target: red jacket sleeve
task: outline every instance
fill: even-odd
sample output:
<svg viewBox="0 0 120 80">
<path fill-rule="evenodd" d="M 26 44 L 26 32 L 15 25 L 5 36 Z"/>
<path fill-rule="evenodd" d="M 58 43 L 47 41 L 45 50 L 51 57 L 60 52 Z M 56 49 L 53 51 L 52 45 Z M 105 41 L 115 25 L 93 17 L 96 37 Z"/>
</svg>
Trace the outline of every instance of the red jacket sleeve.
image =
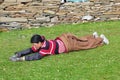
<svg viewBox="0 0 120 80">
<path fill-rule="evenodd" d="M 32 48 L 31 48 L 33 52 L 38 52 L 38 51 L 33 45 Z"/>
</svg>

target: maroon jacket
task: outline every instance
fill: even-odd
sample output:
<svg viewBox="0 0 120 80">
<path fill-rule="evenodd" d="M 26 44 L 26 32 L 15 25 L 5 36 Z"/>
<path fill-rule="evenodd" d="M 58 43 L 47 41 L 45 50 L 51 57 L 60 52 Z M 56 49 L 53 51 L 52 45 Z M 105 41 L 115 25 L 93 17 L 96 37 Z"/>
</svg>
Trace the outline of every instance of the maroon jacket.
<svg viewBox="0 0 120 80">
<path fill-rule="evenodd" d="M 33 52 L 39 52 L 42 56 L 51 55 L 58 54 L 58 50 L 59 46 L 56 40 L 45 40 L 43 43 L 42 47 L 39 49 L 37 50 L 33 45 L 32 48 Z"/>
</svg>

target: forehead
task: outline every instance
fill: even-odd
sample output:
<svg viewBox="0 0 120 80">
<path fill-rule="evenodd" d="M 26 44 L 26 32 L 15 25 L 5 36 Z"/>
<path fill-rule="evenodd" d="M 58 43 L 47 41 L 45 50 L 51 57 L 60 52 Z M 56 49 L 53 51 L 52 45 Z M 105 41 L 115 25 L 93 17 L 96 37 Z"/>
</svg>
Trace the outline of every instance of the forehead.
<svg viewBox="0 0 120 80">
<path fill-rule="evenodd" d="M 32 45 L 37 45 L 39 43 L 32 43 Z"/>
<path fill-rule="evenodd" d="M 32 45 L 36 45 L 40 44 L 40 42 L 38 43 L 32 43 Z"/>
</svg>

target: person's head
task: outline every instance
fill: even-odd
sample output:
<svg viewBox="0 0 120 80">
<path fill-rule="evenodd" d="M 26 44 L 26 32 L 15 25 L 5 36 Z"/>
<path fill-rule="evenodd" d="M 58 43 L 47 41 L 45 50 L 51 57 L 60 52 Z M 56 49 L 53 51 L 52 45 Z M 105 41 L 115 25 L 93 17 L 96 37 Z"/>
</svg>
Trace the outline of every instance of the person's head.
<svg viewBox="0 0 120 80">
<path fill-rule="evenodd" d="M 36 34 L 32 36 L 31 39 L 32 46 L 33 46 L 37 49 L 39 49 L 42 45 L 42 44 L 45 40 L 44 36 L 41 36 L 37 34 Z"/>
</svg>

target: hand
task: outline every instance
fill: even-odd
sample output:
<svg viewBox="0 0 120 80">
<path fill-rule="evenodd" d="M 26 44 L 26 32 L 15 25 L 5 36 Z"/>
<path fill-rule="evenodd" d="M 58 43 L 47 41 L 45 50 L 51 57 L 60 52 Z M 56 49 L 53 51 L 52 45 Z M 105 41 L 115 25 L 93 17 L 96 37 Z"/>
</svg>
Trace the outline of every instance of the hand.
<svg viewBox="0 0 120 80">
<path fill-rule="evenodd" d="M 18 56 L 14 55 L 9 58 L 11 61 L 16 61 L 17 57 Z"/>
</svg>

